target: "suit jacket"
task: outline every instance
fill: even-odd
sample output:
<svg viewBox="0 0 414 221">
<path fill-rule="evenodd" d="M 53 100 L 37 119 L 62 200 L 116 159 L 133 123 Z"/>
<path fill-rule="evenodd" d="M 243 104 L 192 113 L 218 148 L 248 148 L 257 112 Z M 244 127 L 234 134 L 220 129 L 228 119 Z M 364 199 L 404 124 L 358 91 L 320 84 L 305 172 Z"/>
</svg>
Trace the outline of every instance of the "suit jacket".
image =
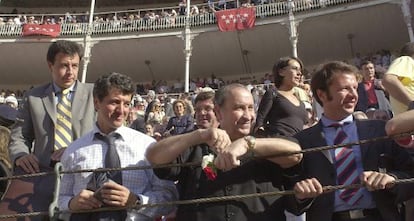
<svg viewBox="0 0 414 221">
<path fill-rule="evenodd" d="M 358 90 L 357 88 L 359 99 L 358 97 L 358 102 L 355 108 L 355 110 L 366 112 L 368 108 L 368 97 L 367 93 L 365 89 L 364 83 L 359 83 L 358 86 Z M 391 106 L 388 99 L 386 97 L 384 91 L 378 88 L 374 89 L 378 102 L 378 109 L 382 110 L 386 110 L 390 115 L 391 118 L 392 116 L 392 111 Z"/>
<path fill-rule="evenodd" d="M 56 120 L 56 112 L 55 95 L 52 82 L 48 84 L 34 88 L 27 92 L 24 99 L 23 107 L 20 109 L 17 122 L 12 129 L 11 140 L 9 147 L 10 157 L 13 164 L 17 158 L 30 153 L 34 153 L 38 158 L 41 165 L 45 166 L 49 166 L 50 162 L 50 158 L 54 148 L 54 131 Z M 85 84 L 77 81 L 76 89 L 72 98 L 72 131 L 74 140 L 92 130 L 95 120 L 95 113 L 93 101 L 93 84 Z"/>
<path fill-rule="evenodd" d="M 392 140 L 381 140 L 360 145 L 363 167 L 364 171 L 377 171 L 380 166 L 380 155 L 385 154 L 391 157 L 391 162 L 387 168 L 387 173 L 391 174 L 399 178 L 408 178 L 412 177 L 414 167 L 414 163 L 409 154 Z M 320 152 L 316 152 L 305 154 L 302 163 L 303 174 L 302 179 L 316 177 L 323 186 L 332 185 L 336 185 L 336 169 L 333 163 L 330 152 L 327 150 Z M 413 184 L 399 184 L 390 189 L 371 192 L 383 219 L 389 221 L 396 221 L 401 220 L 397 208 L 396 204 L 414 196 L 412 192 Z M 313 202 L 309 208 L 301 208 L 299 204 L 297 211 L 302 209 L 306 210 L 307 217 L 307 221 L 331 221 L 331 216 L 334 211 L 334 192 L 327 193 L 315 198 Z M 317 125 L 302 131 L 295 135 L 303 149 L 328 145 L 325 140 L 321 121 Z M 356 122 L 359 138 L 361 140 L 384 136 L 386 135 L 384 128 L 385 122 L 377 120 L 365 120 Z M 290 199 L 297 202 L 292 196 Z"/>
</svg>

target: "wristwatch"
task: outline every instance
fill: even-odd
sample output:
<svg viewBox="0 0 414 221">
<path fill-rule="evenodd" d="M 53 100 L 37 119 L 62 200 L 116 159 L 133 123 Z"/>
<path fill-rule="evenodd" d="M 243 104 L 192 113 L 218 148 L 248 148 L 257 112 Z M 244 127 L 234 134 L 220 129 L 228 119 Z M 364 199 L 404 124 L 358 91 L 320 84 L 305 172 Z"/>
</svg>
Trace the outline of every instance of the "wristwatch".
<svg viewBox="0 0 414 221">
<path fill-rule="evenodd" d="M 256 138 L 254 136 L 248 135 L 249 136 L 245 136 L 244 139 L 246 141 L 247 145 L 247 150 L 249 151 L 253 151 L 255 147 L 256 143 Z"/>
</svg>

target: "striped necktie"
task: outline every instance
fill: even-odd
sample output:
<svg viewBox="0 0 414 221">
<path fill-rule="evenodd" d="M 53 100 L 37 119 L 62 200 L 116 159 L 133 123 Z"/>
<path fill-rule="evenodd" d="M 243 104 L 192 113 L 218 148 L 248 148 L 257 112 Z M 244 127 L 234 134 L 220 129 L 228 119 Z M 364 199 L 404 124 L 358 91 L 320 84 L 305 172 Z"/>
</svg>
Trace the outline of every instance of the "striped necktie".
<svg viewBox="0 0 414 221">
<path fill-rule="evenodd" d="M 345 146 L 347 147 L 335 148 L 335 164 L 337 173 L 337 177 L 338 185 L 348 185 L 353 184 L 360 183 L 359 175 L 357 169 L 355 157 L 353 151 L 352 146 Z M 355 188 L 353 189 L 343 189 L 339 190 L 339 197 L 345 202 L 350 205 L 355 205 L 362 197 L 361 189 Z M 329 127 L 335 127 L 336 131 L 334 142 L 334 145 L 342 144 L 349 142 L 348 136 L 343 129 L 343 125 L 339 124 L 334 124 Z"/>
<path fill-rule="evenodd" d="M 56 107 L 57 113 L 56 118 L 57 116 L 55 127 L 55 147 L 54 145 L 55 150 L 56 150 L 67 147 L 72 141 L 73 137 L 72 136 L 72 125 L 71 120 L 72 116 L 71 111 L 71 103 L 68 99 L 67 96 L 70 90 L 68 89 L 64 89 L 61 94 L 61 98 Z"/>
</svg>

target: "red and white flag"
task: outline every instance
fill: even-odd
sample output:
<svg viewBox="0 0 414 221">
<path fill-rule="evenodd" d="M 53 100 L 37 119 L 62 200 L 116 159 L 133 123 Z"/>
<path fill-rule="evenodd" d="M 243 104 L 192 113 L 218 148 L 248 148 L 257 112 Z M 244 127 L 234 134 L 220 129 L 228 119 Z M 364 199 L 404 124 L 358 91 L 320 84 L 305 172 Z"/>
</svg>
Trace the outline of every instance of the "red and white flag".
<svg viewBox="0 0 414 221">
<path fill-rule="evenodd" d="M 250 7 L 246 8 L 241 8 L 227 10 L 224 10 L 215 12 L 215 14 L 217 21 L 218 27 L 220 31 L 227 31 L 242 30 L 254 27 L 255 23 L 256 16 L 255 13 L 255 7 Z"/>
<path fill-rule="evenodd" d="M 61 27 L 60 24 L 41 24 L 43 25 L 37 24 L 24 24 L 23 27 L 23 31 L 22 35 L 25 36 L 38 35 L 42 35 L 46 36 L 55 37 L 59 36 L 61 31 Z"/>
</svg>

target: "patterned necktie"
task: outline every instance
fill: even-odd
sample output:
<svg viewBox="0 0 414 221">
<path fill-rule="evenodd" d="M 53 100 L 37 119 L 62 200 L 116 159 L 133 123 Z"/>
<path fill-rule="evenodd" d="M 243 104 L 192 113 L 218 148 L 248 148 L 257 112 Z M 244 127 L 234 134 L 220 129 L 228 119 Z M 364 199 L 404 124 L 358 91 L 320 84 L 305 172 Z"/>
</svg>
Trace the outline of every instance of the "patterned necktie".
<svg viewBox="0 0 414 221">
<path fill-rule="evenodd" d="M 107 152 L 105 156 L 105 168 L 120 168 L 121 166 L 120 160 L 117 150 L 116 152 L 116 147 L 115 142 L 118 138 L 120 135 L 116 133 L 108 136 L 105 136 L 99 133 L 96 133 L 95 136 L 96 138 L 101 140 L 105 142 L 107 144 L 108 148 Z M 107 173 L 109 178 L 115 182 L 122 185 L 122 171 L 108 171 Z"/>
<path fill-rule="evenodd" d="M 55 150 L 56 150 L 67 147 L 72 141 L 72 125 L 71 120 L 72 116 L 71 111 L 71 103 L 68 99 L 67 96 L 70 90 L 66 89 L 62 91 L 62 93 L 61 98 L 56 107 L 57 113 L 56 118 L 57 116 L 55 127 L 55 144 L 54 146 Z"/>
<path fill-rule="evenodd" d="M 357 169 L 355 157 L 351 146 L 348 146 L 335 149 L 335 164 L 337 172 L 337 177 L 338 185 L 348 185 L 353 184 L 360 183 L 359 175 Z M 361 189 L 356 188 L 352 189 L 343 189 L 339 190 L 339 197 L 349 205 L 355 205 L 362 197 Z M 339 124 L 334 124 L 330 126 L 336 128 L 336 133 L 334 141 L 334 145 L 342 144 L 350 142 L 347 135 L 343 129 L 343 125 Z"/>
</svg>

